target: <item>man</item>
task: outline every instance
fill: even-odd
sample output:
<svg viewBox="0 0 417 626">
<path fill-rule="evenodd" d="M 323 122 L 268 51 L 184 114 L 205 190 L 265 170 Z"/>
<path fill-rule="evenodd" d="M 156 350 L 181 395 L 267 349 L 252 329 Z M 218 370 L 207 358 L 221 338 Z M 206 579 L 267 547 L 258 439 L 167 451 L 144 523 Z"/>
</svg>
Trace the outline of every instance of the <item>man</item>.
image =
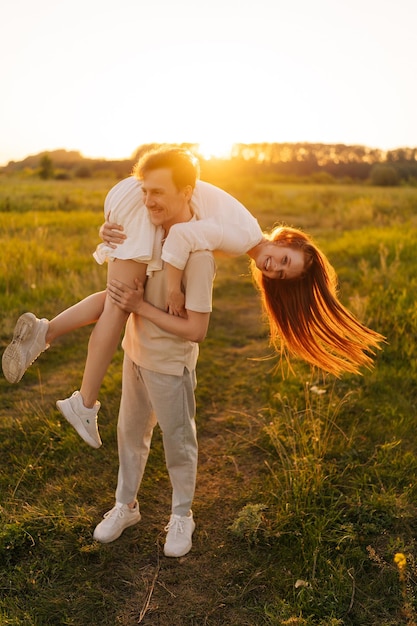
<svg viewBox="0 0 417 626">
<path fill-rule="evenodd" d="M 183 281 L 185 296 L 186 317 L 173 316 L 165 312 L 166 303 L 167 273 L 165 267 L 148 278 L 145 289 L 139 284 L 136 289 L 130 289 L 118 281 L 113 281 L 108 287 L 108 292 L 115 304 L 130 314 L 122 346 L 125 352 L 118 430 L 119 467 L 115 506 L 107 513 L 94 531 L 94 538 L 105 544 L 118 538 L 126 528 L 139 522 L 140 516 L 137 495 L 146 465 L 154 426 L 158 422 L 162 432 L 166 463 L 172 487 L 172 509 L 164 549 L 165 556 L 178 557 L 185 555 L 192 548 L 192 535 L 195 528 L 191 507 L 195 489 L 197 465 L 197 442 L 195 422 L 195 370 L 198 354 L 198 343 L 204 339 L 207 332 L 212 303 L 212 287 L 215 271 L 214 259 L 209 251 L 199 251 L 191 254 L 184 272 Z M 172 157 L 167 161 L 165 150 L 160 159 L 153 154 L 150 166 L 145 155 L 143 165 L 143 186 L 144 198 L 152 223 L 163 228 L 165 237 L 172 225 L 193 220 L 190 202 L 197 175 L 196 170 L 188 176 L 186 185 L 176 185 L 178 169 L 190 170 L 191 155 L 181 150 L 170 150 Z"/>
</svg>

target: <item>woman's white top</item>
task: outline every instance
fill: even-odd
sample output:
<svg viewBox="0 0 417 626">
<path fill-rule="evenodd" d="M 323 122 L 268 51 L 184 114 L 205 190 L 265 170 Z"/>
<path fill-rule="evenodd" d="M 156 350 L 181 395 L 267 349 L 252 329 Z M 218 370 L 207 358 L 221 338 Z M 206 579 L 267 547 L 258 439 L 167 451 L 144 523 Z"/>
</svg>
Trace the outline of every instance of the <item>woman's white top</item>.
<svg viewBox="0 0 417 626">
<path fill-rule="evenodd" d="M 261 229 L 257 221 L 241 203 L 228 193 L 213 185 L 197 180 L 191 201 L 191 209 L 198 220 L 177 224 L 171 227 L 162 248 L 162 259 L 180 269 L 185 268 L 190 252 L 198 250 L 220 250 L 231 255 L 242 255 L 259 243 L 263 237 Z M 164 235 L 163 227 L 156 227 L 151 223 L 143 198 L 140 181 L 136 177 L 132 176 L 119 182 L 108 192 L 104 205 L 105 220 L 121 224 L 127 237 L 124 243 L 113 249 L 104 243 L 98 244 L 94 257 L 98 263 L 113 259 L 130 259 L 148 264 L 148 273 L 161 268 L 160 251 Z"/>
</svg>

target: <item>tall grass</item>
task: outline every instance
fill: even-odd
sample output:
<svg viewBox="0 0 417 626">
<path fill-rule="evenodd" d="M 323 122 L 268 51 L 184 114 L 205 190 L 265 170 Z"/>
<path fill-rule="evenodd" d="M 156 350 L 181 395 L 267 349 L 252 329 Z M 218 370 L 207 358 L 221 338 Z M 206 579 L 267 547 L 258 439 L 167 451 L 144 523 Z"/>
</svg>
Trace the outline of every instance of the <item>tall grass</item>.
<svg viewBox="0 0 417 626">
<path fill-rule="evenodd" d="M 53 409 L 54 401 L 78 386 L 85 356 L 88 328 L 62 339 L 29 369 L 20 385 L 13 387 L 0 378 L 0 496 L 0 623 L 8 626 L 149 624 L 311 626 L 409 626 L 416 623 L 417 554 L 415 545 L 417 448 L 415 429 L 417 390 L 416 303 L 417 190 L 358 187 L 274 185 L 260 181 L 229 181 L 227 188 L 251 209 L 265 229 L 280 221 L 304 228 L 316 238 L 339 272 L 341 299 L 365 322 L 388 337 L 372 371 L 335 380 L 299 363 L 282 379 L 276 356 L 271 354 L 246 259 L 217 258 L 215 304 L 208 338 L 201 347 L 198 394 L 202 468 L 195 506 L 200 521 L 189 558 L 167 563 L 160 557 L 161 519 L 169 506 L 169 493 L 160 438 L 156 438 L 142 488 L 144 525 L 127 531 L 116 543 L 103 547 L 92 541 L 91 530 L 111 503 L 117 470 L 116 419 L 120 390 L 120 350 L 116 356 L 101 390 L 103 450 L 87 450 Z M 29 309 L 47 318 L 105 284 L 105 268 L 99 268 L 91 258 L 102 217 L 102 202 L 113 181 L 47 182 L 1 178 L 0 183 L 0 298 L 1 342 L 4 349 L 18 314 Z"/>
</svg>

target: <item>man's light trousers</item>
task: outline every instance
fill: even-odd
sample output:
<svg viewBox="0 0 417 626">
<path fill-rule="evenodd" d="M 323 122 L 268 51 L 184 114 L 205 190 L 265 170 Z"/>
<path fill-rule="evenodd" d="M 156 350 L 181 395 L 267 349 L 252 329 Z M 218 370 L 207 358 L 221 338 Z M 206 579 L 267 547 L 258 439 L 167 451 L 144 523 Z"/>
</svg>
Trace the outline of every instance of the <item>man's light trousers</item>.
<svg viewBox="0 0 417 626">
<path fill-rule="evenodd" d="M 195 419 L 195 399 L 194 392 L 196 385 L 195 371 L 190 372 L 185 368 L 182 376 L 162 374 L 139 367 L 125 354 L 123 367 L 122 394 L 118 422 L 118 438 L 119 468 L 116 500 L 127 505 L 136 499 L 147 461 L 154 427 L 158 423 L 162 432 L 166 464 L 172 487 L 172 513 L 183 516 L 187 514 L 191 508 L 195 490 L 198 453 Z"/>
</svg>

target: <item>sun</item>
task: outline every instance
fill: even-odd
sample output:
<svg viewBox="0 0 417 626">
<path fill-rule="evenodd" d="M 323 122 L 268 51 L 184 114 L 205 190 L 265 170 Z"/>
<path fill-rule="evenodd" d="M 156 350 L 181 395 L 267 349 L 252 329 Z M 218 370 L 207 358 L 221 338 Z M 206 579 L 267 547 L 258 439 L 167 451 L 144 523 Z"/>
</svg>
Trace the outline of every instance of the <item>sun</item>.
<svg viewBox="0 0 417 626">
<path fill-rule="evenodd" d="M 205 140 L 198 144 L 198 151 L 201 156 L 206 160 L 215 159 L 215 158 L 226 159 L 230 158 L 232 152 L 233 144 L 234 143 L 221 140 L 209 139 Z"/>
</svg>

